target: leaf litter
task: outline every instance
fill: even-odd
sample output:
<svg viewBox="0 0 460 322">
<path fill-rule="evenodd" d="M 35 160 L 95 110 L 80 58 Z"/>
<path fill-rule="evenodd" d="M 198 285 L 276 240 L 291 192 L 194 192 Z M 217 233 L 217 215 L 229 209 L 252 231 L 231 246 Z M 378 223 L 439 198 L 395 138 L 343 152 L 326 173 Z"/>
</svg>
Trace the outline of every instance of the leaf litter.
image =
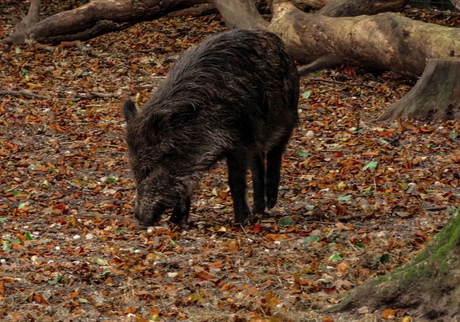
<svg viewBox="0 0 460 322">
<path fill-rule="evenodd" d="M 440 229 L 458 206 L 460 152 L 457 135 L 460 125 L 457 121 L 427 124 L 413 121 L 381 124 L 375 120 L 392 103 L 404 96 L 414 83 L 393 73 L 373 74 L 349 68 L 323 71 L 302 79 L 299 112 L 301 121 L 284 156 L 278 206 L 256 223 L 242 227 L 232 225 L 233 211 L 223 162 L 204 177 L 195 193 L 189 228 L 181 232 L 165 223 L 142 231 L 132 219 L 134 188 L 128 169 L 127 151 L 123 138 L 124 127 L 120 109 L 124 95 L 132 95 L 140 104 L 147 99 L 179 53 L 201 41 L 206 36 L 224 30 L 224 23 L 217 15 L 197 18 L 165 18 L 136 25 L 125 31 L 103 36 L 84 43 L 96 55 L 91 55 L 75 46 L 50 48 L 31 46 L 1 47 L 2 80 L 6 89 L 13 91 L 30 91 L 47 99 L 6 95 L 0 104 L 0 189 L 2 196 L 0 206 L 0 316 L 6 320 L 153 321 L 300 321 L 368 321 L 406 315 L 405 311 L 390 307 L 383 312 L 368 312 L 364 307 L 354 315 L 326 315 L 319 310 L 329 304 L 337 303 L 349 290 L 370 278 L 383 275 L 413 258 Z M 81 95 L 92 92 L 103 94 L 97 97 Z"/>
</svg>

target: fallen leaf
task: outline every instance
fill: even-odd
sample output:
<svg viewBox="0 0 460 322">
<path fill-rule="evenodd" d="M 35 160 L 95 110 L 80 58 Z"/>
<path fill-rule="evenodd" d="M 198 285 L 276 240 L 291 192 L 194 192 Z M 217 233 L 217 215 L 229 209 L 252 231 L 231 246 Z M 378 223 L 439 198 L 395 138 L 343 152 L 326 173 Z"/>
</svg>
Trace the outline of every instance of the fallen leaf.
<svg viewBox="0 0 460 322">
<path fill-rule="evenodd" d="M 394 317 L 396 314 L 400 309 L 386 309 L 382 312 L 381 316 L 383 319 L 387 319 L 392 316 Z"/>
</svg>

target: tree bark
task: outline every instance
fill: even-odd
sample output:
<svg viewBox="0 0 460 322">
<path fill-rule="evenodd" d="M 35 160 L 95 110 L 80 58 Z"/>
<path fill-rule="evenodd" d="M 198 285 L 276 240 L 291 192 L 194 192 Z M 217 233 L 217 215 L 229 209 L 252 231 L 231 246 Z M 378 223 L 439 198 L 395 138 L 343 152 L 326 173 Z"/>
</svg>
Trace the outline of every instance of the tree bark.
<svg viewBox="0 0 460 322">
<path fill-rule="evenodd" d="M 78 8 L 68 11 L 64 11 L 44 19 L 38 22 L 38 12 L 30 12 L 23 20 L 35 22 L 33 23 L 28 23 L 26 27 L 16 28 L 12 35 L 6 38 L 4 42 L 11 44 L 18 44 L 27 41 L 34 41 L 45 44 L 48 43 L 58 44 L 63 41 L 85 40 L 90 39 L 109 32 L 122 30 L 140 22 L 159 18 L 171 12 L 207 2 L 206 0 L 94 0 Z M 41 1 L 35 0 L 31 2 L 31 8 L 34 3 L 38 1 L 38 8 Z"/>
<path fill-rule="evenodd" d="M 231 28 L 248 29 L 267 29 L 269 22 L 264 19 L 259 13 L 253 1 L 243 1 L 235 0 L 233 1 L 214 1 L 214 3 L 221 14 L 227 26 Z M 238 2 L 238 6 L 234 4 Z"/>
<path fill-rule="evenodd" d="M 411 261 L 386 276 L 367 281 L 364 285 L 354 288 L 343 301 L 326 309 L 329 312 L 337 312 L 366 306 L 372 310 L 389 308 L 396 309 L 404 309 L 417 315 L 424 314 L 421 318 L 440 321 L 460 321 L 460 213 L 452 217 L 446 225 L 428 244 L 421 254 Z"/>
<path fill-rule="evenodd" d="M 30 6 L 27 14 L 22 20 L 15 28 L 14 32 L 11 35 L 4 39 L 4 42 L 10 44 L 20 44 L 26 42 L 29 38 L 29 31 L 37 24 L 39 20 L 39 16 L 41 1 L 39 0 L 31 0 Z"/>
<path fill-rule="evenodd" d="M 421 120 L 458 120 L 460 117 L 460 92 L 458 80 L 460 79 L 460 58 L 452 58 L 450 59 L 434 59 L 429 61 L 424 72 L 412 90 L 403 98 L 388 108 L 380 118 L 380 120 L 393 120 L 397 118 L 415 118 Z"/>
<path fill-rule="evenodd" d="M 382 0 L 378 1 L 372 0 L 335 0 L 329 2 L 320 10 L 319 10 L 318 14 L 331 17 L 352 17 L 362 15 L 372 15 L 384 12 L 393 11 L 398 11 L 402 10 L 407 1 L 403 0 Z"/>
<path fill-rule="evenodd" d="M 353 17 L 332 17 L 316 14 L 309 14 L 301 11 L 289 2 L 280 2 L 272 6 L 273 17 L 267 28 L 280 36 L 286 44 L 290 52 L 299 63 L 311 65 L 303 71 L 307 72 L 318 69 L 315 64 L 319 61 L 320 68 L 327 66 L 329 59 L 330 65 L 345 64 L 357 66 L 372 70 L 390 70 L 411 77 L 416 77 L 421 75 L 428 59 L 449 57 L 451 51 L 460 52 L 460 30 L 413 20 L 394 13 L 382 13 L 371 16 L 364 15 Z M 244 5 L 249 0 L 214 0 L 220 12 L 225 16 L 222 3 L 233 3 L 233 11 L 244 11 Z M 238 27 L 238 19 L 236 15 L 234 20 L 228 23 Z"/>
</svg>

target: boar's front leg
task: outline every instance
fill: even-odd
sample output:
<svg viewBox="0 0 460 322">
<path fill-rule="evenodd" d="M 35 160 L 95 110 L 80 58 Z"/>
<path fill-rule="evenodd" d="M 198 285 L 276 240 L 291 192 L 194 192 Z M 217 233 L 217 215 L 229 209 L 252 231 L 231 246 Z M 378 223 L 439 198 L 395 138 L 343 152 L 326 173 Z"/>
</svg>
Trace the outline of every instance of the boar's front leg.
<svg viewBox="0 0 460 322">
<path fill-rule="evenodd" d="M 267 159 L 266 182 L 266 204 L 268 209 L 273 208 L 276 204 L 278 195 L 278 191 L 280 180 L 280 174 L 282 159 L 282 155 L 284 151 L 290 136 L 288 135 L 283 138 L 273 147 L 267 152 Z"/>
<path fill-rule="evenodd" d="M 247 162 L 247 154 L 243 152 L 233 152 L 227 156 L 228 173 L 230 190 L 232 196 L 234 208 L 235 218 L 235 223 L 239 223 L 243 224 L 250 215 L 250 211 L 246 199 L 246 184 Z"/>
<path fill-rule="evenodd" d="M 254 156 L 253 161 L 251 169 L 253 182 L 253 214 L 263 214 L 265 210 L 265 153 L 261 152 L 262 153 L 258 153 Z"/>
<path fill-rule="evenodd" d="M 189 196 L 186 197 L 186 198 L 181 204 L 174 207 L 173 210 L 172 216 L 170 217 L 170 221 L 177 225 L 184 226 L 186 225 L 188 220 L 190 208 L 191 201 Z"/>
</svg>

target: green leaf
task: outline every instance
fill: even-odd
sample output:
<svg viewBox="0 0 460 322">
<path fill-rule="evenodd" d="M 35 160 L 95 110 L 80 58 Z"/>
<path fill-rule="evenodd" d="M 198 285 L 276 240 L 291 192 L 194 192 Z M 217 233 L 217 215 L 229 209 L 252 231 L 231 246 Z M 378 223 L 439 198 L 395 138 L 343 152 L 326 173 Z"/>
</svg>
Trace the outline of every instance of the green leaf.
<svg viewBox="0 0 460 322">
<path fill-rule="evenodd" d="M 26 201 L 26 202 L 21 203 L 18 205 L 18 209 L 21 209 L 30 204 Z"/>
<path fill-rule="evenodd" d="M 82 303 L 88 304 L 90 302 L 88 300 L 83 298 L 79 298 L 78 301 Z"/>
<path fill-rule="evenodd" d="M 302 94 L 302 98 L 307 99 L 310 97 L 311 93 L 311 91 L 307 91 Z"/>
<path fill-rule="evenodd" d="M 0 223 L 5 222 L 9 219 L 7 218 L 0 218 Z"/>
<path fill-rule="evenodd" d="M 390 255 L 388 254 L 384 254 L 379 257 L 379 261 L 382 263 L 386 263 L 387 262 L 390 260 Z"/>
<path fill-rule="evenodd" d="M 366 248 L 364 247 L 366 246 L 361 243 L 356 243 L 356 246 L 360 248 Z"/>
<path fill-rule="evenodd" d="M 155 314 L 151 316 L 150 315 L 150 319 L 149 321 L 157 322 L 162 320 L 161 319 L 159 315 Z"/>
<path fill-rule="evenodd" d="M 298 155 L 304 157 L 308 157 L 312 155 L 311 153 L 301 150 L 298 150 L 297 153 Z"/>
<path fill-rule="evenodd" d="M 194 300 L 201 303 L 202 302 L 204 302 L 204 299 L 201 294 L 195 293 L 191 294 L 188 297 L 189 300 Z"/>
<path fill-rule="evenodd" d="M 127 232 L 121 227 L 116 228 L 114 231 L 116 234 L 124 234 Z"/>
<path fill-rule="evenodd" d="M 114 182 L 118 182 L 118 179 L 114 177 L 108 177 L 106 180 L 106 182 L 112 183 Z"/>
<path fill-rule="evenodd" d="M 353 195 L 347 195 L 345 196 L 340 197 L 339 196 L 338 201 L 349 201 L 352 196 Z"/>
<path fill-rule="evenodd" d="M 338 254 L 334 254 L 329 257 L 329 261 L 338 261 L 342 260 L 342 257 Z"/>
<path fill-rule="evenodd" d="M 58 274 L 58 276 L 54 279 L 50 281 L 48 281 L 49 284 L 54 285 L 58 284 L 61 280 L 62 282 L 62 280 L 64 276 L 60 274 Z"/>
<path fill-rule="evenodd" d="M 318 242 L 322 239 L 319 236 L 315 235 L 310 235 L 310 237 L 309 235 L 305 241 L 304 240 L 304 245 L 307 246 L 313 241 Z"/>
<path fill-rule="evenodd" d="M 372 171 L 374 171 L 376 168 L 378 164 L 379 163 L 375 161 L 371 161 L 369 162 L 364 166 L 362 170 L 365 171 L 363 170 L 370 169 Z"/>
<path fill-rule="evenodd" d="M 102 266 L 107 266 L 108 264 L 109 263 L 105 260 L 101 258 L 93 258 L 91 261 L 96 264 Z"/>
<path fill-rule="evenodd" d="M 7 252 L 11 250 L 11 243 L 8 241 L 4 241 L 3 244 L 3 251 Z"/>
<path fill-rule="evenodd" d="M 449 134 L 449 137 L 453 139 L 457 138 L 458 136 L 458 130 L 455 130 Z"/>
<path fill-rule="evenodd" d="M 15 53 L 18 54 L 20 54 L 22 50 L 18 47 L 15 48 Z"/>
<path fill-rule="evenodd" d="M 282 227 L 291 225 L 294 221 L 291 217 L 287 216 L 282 218 L 278 221 L 278 225 Z"/>
<path fill-rule="evenodd" d="M 13 195 L 17 195 L 21 194 L 21 191 L 14 189 L 10 189 L 12 190 L 6 190 L 4 191 Z"/>
<path fill-rule="evenodd" d="M 24 234 L 25 236 L 28 240 L 33 240 L 33 238 L 29 232 L 27 232 Z"/>
</svg>

